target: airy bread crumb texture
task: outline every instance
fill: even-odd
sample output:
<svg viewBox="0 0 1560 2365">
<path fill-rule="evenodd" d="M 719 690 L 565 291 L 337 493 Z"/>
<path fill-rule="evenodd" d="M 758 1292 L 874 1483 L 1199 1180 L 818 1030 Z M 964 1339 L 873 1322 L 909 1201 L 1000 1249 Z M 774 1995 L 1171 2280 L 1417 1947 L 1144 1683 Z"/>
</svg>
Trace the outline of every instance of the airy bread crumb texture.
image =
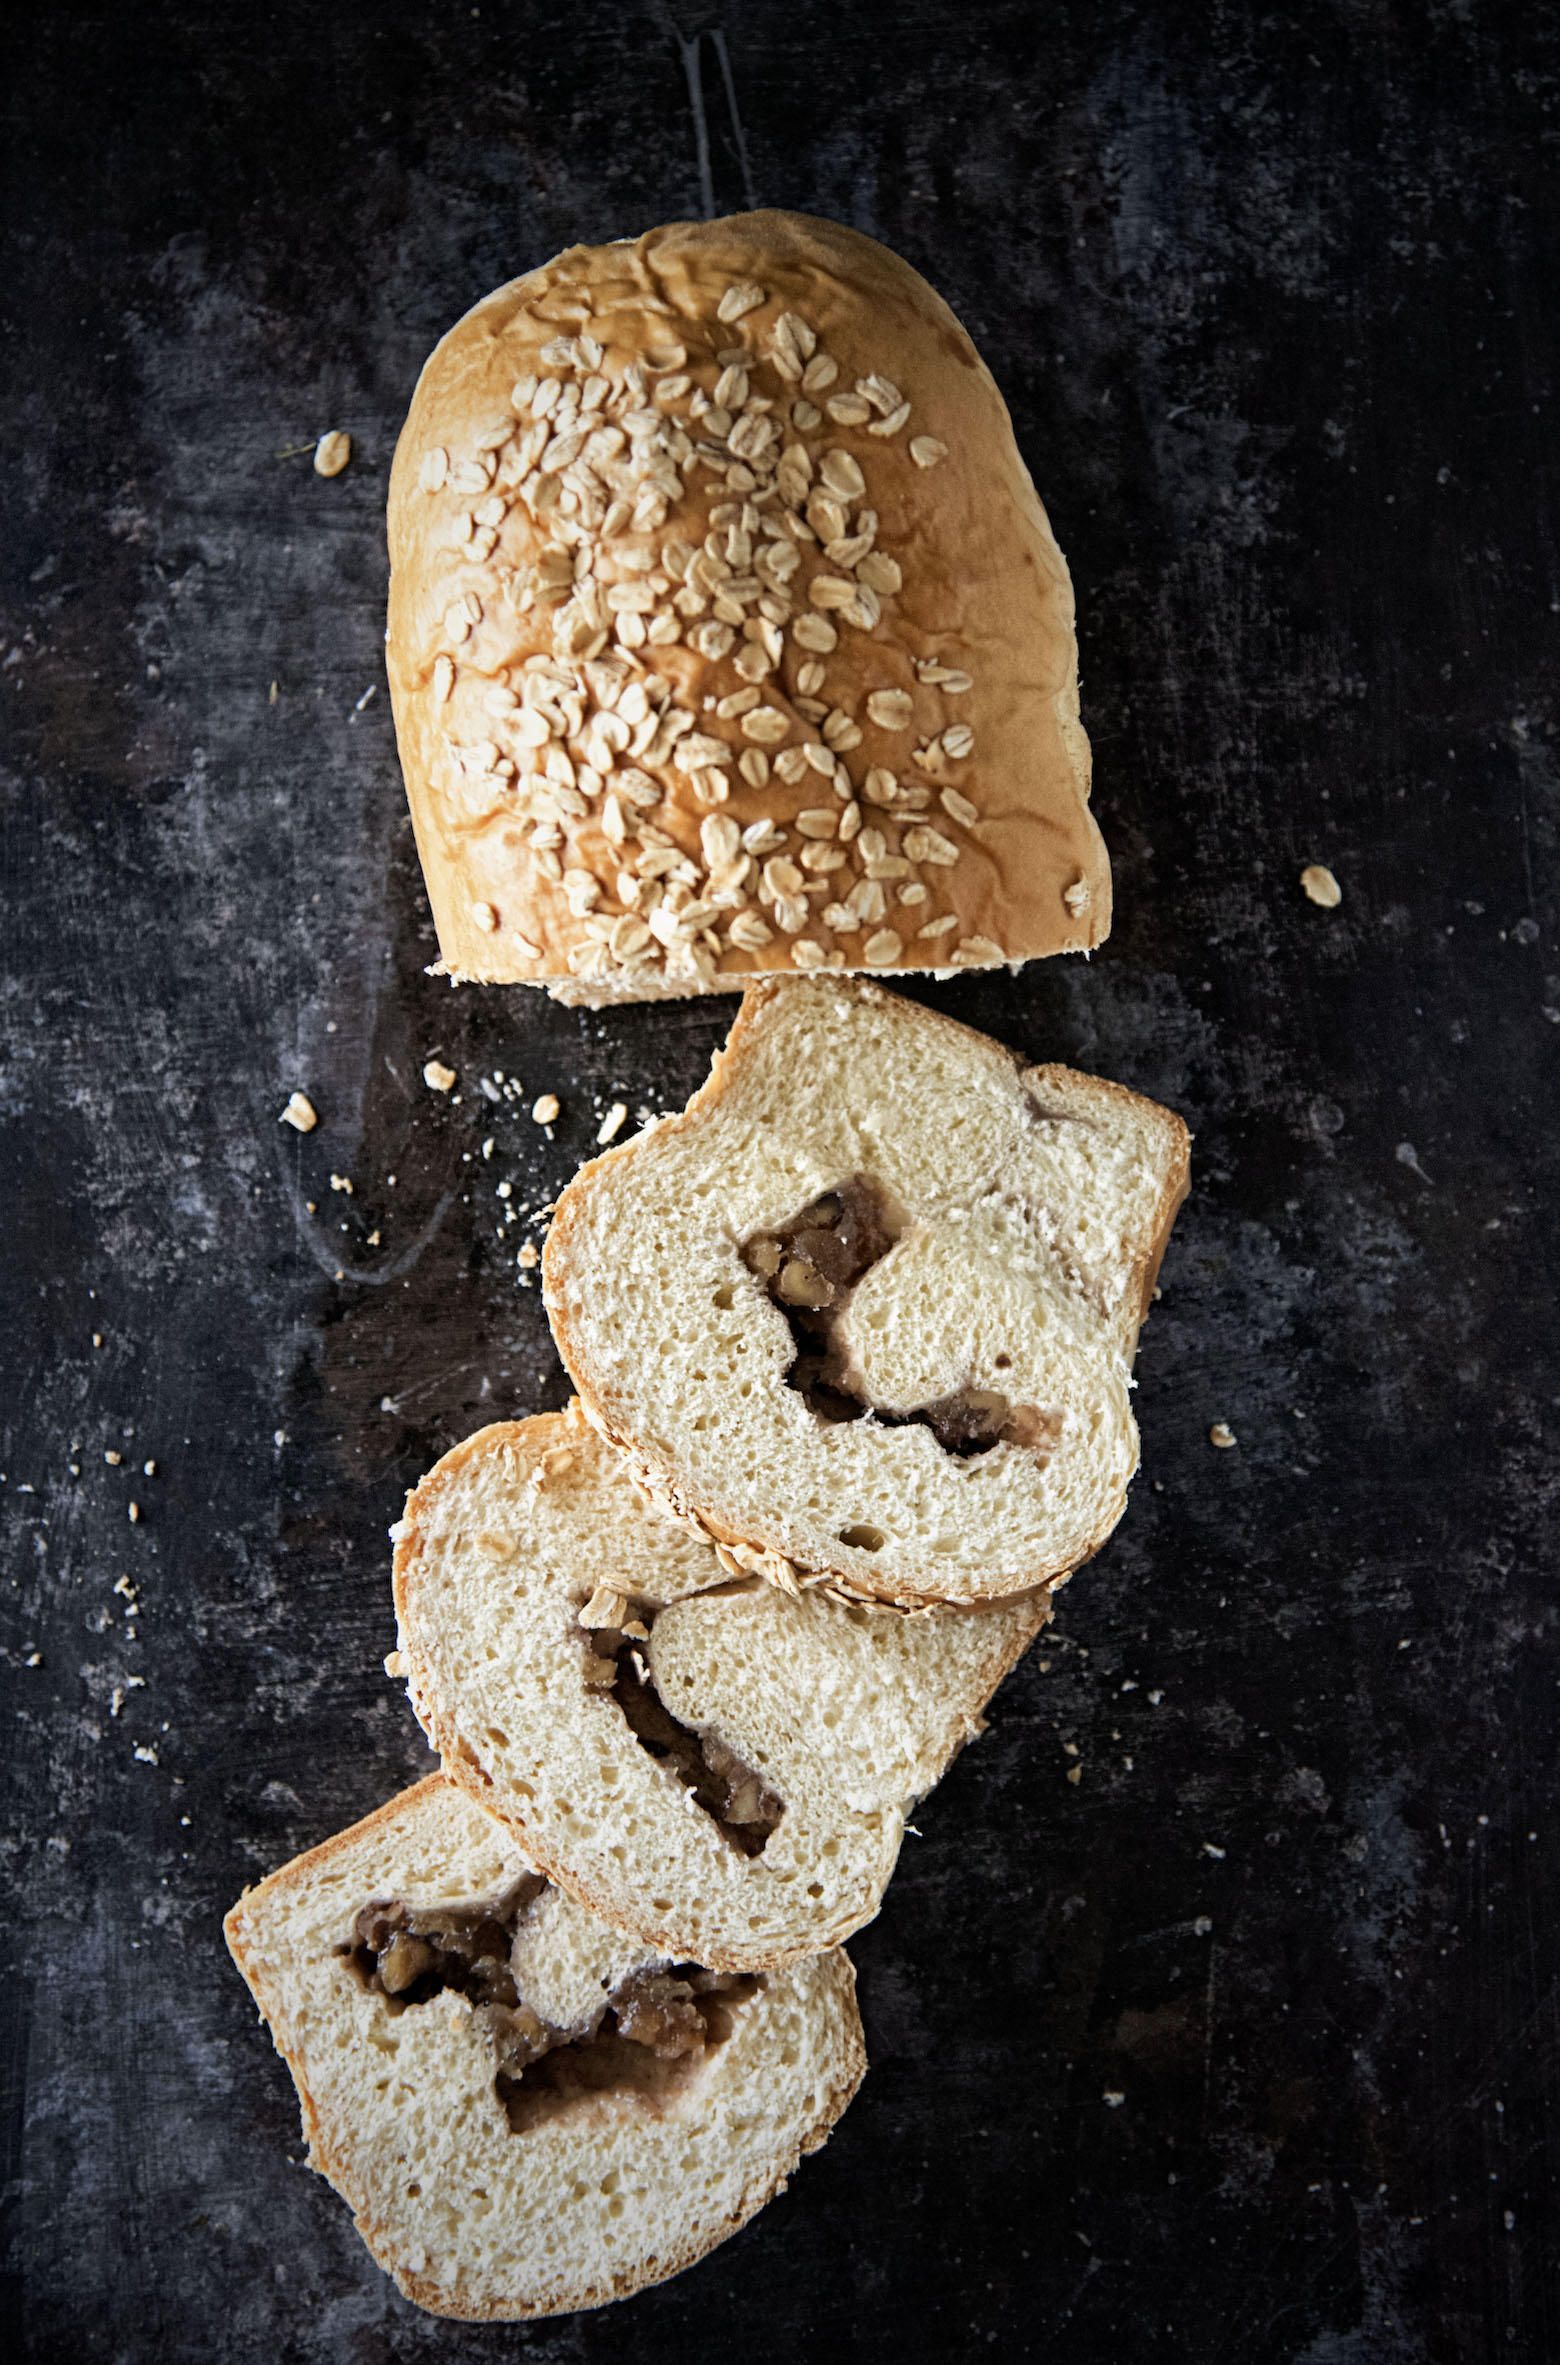
<svg viewBox="0 0 1560 2365">
<path fill-rule="evenodd" d="M 1120 1516 L 1138 1452 L 1128 1393 L 1136 1340 L 1174 1214 L 1187 1189 L 1188 1133 L 1178 1116 L 1121 1087 L 1053 1065 L 1027 1069 L 1001 1045 L 861 981 L 820 979 L 752 986 L 711 1078 L 682 1115 L 584 1167 L 560 1199 L 544 1262 L 547 1310 L 588 1418 L 627 1453 L 639 1479 L 663 1506 L 727 1548 L 733 1562 L 789 1586 L 822 1577 L 844 1592 L 908 1604 L 985 1602 L 1058 1581 L 1098 1549 Z M 798 1352 L 787 1319 L 741 1251 L 855 1176 L 886 1192 L 902 1217 L 897 1241 L 860 1279 L 840 1309 L 836 1339 L 867 1417 L 825 1421 L 788 1377 Z M 947 1451 L 918 1412 L 971 1389 L 1020 1407 L 1038 1438 L 963 1454 Z"/>
<path fill-rule="evenodd" d="M 270 1877 L 228 1913 L 227 1941 L 297 2085 L 311 2162 L 344 2197 L 371 2252 L 412 2301 L 438 2315 L 466 2319 L 537 2317 L 600 2305 L 662 2280 L 706 2254 L 781 2189 L 803 2153 L 817 2148 L 854 2093 L 866 2066 L 850 1966 L 838 1951 L 771 1974 L 734 2010 L 730 2035 L 709 2050 L 692 2076 L 658 2099 L 612 2089 L 578 2097 L 521 2133 L 512 2128 L 495 2090 L 493 2046 L 468 2001 L 451 1990 L 392 2014 L 387 1997 L 364 1986 L 338 1950 L 368 1899 L 465 1905 L 501 1895 L 529 1868 L 501 1827 L 437 1775 Z M 595 1927 L 573 1902 L 555 1892 L 536 1907 L 537 1978 L 560 2010 L 581 2006 L 649 1959 L 642 1948 Z"/>
<path fill-rule="evenodd" d="M 448 1453 L 409 1498 L 394 1561 L 400 1661 L 414 1706 L 451 1777 L 510 1829 L 533 1860 L 598 1914 L 663 1953 L 724 1970 L 754 1971 L 834 1945 L 876 1912 L 897 1858 L 907 1813 L 979 1725 L 988 1697 L 1049 1615 L 1044 1596 L 1029 1596 L 981 1613 L 939 1610 L 917 1616 L 843 1600 L 820 1588 L 794 1599 L 754 1577 L 734 1582 L 712 1546 L 642 1498 L 618 1453 L 573 1414 L 491 1426 Z M 650 1630 L 646 1656 L 659 1698 L 680 1722 L 736 1751 L 785 1809 L 759 1854 L 745 1854 L 663 1763 L 641 1746 L 596 1666 L 579 1621 L 609 1622 L 615 1601 Z"/>
</svg>

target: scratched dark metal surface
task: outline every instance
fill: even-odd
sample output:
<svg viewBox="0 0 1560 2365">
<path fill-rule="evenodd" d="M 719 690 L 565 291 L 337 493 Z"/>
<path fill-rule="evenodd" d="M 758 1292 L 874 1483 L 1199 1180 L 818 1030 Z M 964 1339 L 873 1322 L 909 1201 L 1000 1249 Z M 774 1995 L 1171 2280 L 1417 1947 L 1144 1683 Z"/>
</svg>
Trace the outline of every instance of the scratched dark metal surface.
<svg viewBox="0 0 1560 2365">
<path fill-rule="evenodd" d="M 662 8 L 341 5 L 49 7 L 11 25 L 5 133 L 3 581 L 5 1582 L 7 2313 L 29 2358 L 411 2361 L 1013 2356 L 1350 2364 L 1560 2356 L 1557 2222 L 1556 971 L 1554 418 L 1556 14 L 1509 5 L 1251 7 L 750 5 L 726 12 L 722 47 Z M 422 357 L 469 302 L 559 247 L 742 201 L 747 189 L 885 237 L 953 301 L 993 364 L 1078 582 L 1085 706 L 1119 917 L 1099 958 L 925 991 L 1033 1056 L 1066 1058 L 1166 1098 L 1196 1129 L 1196 1175 L 1139 1364 L 1144 1467 L 1126 1519 L 920 1820 L 881 1918 L 855 1942 L 873 2068 L 854 2109 L 786 2196 L 701 2268 L 621 2309 L 522 2329 L 439 2326 L 399 2300 L 300 2155 L 293 2093 L 222 1950 L 218 1916 L 244 1884 L 425 1770 L 422 1741 L 379 1663 L 393 1641 L 384 1529 L 427 1462 L 489 1416 L 559 1404 L 565 1385 L 505 1211 L 546 1201 L 587 1151 L 603 1106 L 672 1107 L 700 1080 L 731 1005 L 589 1015 L 438 983 L 382 686 L 383 506 L 393 441 Z M 564 1102 L 555 1140 L 477 1084 L 497 1069 Z M 334 426 L 355 444 L 338 480 L 276 455 Z M 1334 913 L 1299 895 L 1310 860 L 1343 882 Z M 294 1087 L 322 1112 L 306 1140 L 276 1121 Z M 459 1071 L 458 1098 L 422 1087 L 432 1053 Z"/>
</svg>

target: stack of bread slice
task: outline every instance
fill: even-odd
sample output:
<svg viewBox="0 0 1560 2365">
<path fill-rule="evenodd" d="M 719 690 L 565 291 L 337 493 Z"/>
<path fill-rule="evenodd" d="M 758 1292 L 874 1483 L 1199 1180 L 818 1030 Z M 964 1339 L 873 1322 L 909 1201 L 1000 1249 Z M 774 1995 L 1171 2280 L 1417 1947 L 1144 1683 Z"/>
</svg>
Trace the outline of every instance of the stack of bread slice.
<svg viewBox="0 0 1560 2365">
<path fill-rule="evenodd" d="M 1050 1616 L 1053 1593 L 1119 1519 L 1138 1452 L 1128 1393 L 1138 1331 L 1188 1172 L 1185 1126 L 1151 1101 L 1059 1066 L 1030 1067 L 995 1043 L 863 980 L 760 979 L 689 1108 L 585 1166 L 560 1199 L 545 1258 L 547 1309 L 577 1396 L 568 1411 L 489 1427 L 447 1454 L 410 1496 L 393 1534 L 398 1674 L 444 1770 L 246 1895 L 228 1918 L 229 1944 L 297 2080 L 313 2159 L 348 2201 L 371 2251 L 419 2305 L 448 2316 L 517 2318 L 594 2305 L 673 2274 L 743 2224 L 835 2123 L 866 2066 L 845 1939 L 878 1911 L 910 1812 L 981 1723 L 990 1695 Z"/>
</svg>

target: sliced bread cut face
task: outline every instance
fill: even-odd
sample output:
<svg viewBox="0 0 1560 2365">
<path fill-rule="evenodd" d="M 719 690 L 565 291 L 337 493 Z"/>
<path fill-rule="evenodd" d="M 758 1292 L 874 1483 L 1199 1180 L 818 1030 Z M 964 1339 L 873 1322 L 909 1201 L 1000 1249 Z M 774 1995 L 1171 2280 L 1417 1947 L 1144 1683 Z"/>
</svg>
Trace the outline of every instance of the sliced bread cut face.
<svg viewBox="0 0 1560 2365">
<path fill-rule="evenodd" d="M 781 2189 L 803 2153 L 819 2147 L 858 2086 L 866 2064 L 849 1960 L 838 1951 L 760 1978 L 730 1980 L 667 1963 L 598 1924 L 533 1872 L 502 1828 L 436 1775 L 265 1880 L 226 1916 L 227 1942 L 297 2086 L 311 2162 L 343 2196 L 373 2256 L 413 2302 L 437 2315 L 465 2319 L 526 2318 L 597 2306 L 663 2280 L 707 2254 Z"/>
<path fill-rule="evenodd" d="M 642 1483 L 666 1506 L 782 1585 L 824 1574 L 846 1593 L 907 1604 L 985 1602 L 1058 1581 L 1099 1548 L 1120 1516 L 1138 1452 L 1128 1393 L 1137 1333 L 1187 1177 L 1189 1135 L 1178 1116 L 1121 1087 L 1056 1066 L 1027 1068 L 999 1044 L 864 982 L 819 980 L 751 987 L 710 1079 L 682 1114 L 585 1166 L 561 1197 L 545 1255 L 546 1299 L 556 1338 L 589 1418 L 626 1453 Z"/>
<path fill-rule="evenodd" d="M 394 1561 L 400 1674 L 450 1777 L 510 1830 L 529 1858 L 596 1913 L 662 1954 L 727 1970 L 755 1971 L 833 1946 L 876 1912 L 900 1848 L 906 1815 L 975 1730 L 990 1694 L 1050 1613 L 1042 1595 L 975 1612 L 942 1609 L 915 1616 L 810 1591 L 797 1599 L 752 1576 L 734 1580 L 714 1548 L 643 1500 L 617 1453 L 576 1414 L 491 1426 L 448 1453 L 408 1499 Z"/>
</svg>

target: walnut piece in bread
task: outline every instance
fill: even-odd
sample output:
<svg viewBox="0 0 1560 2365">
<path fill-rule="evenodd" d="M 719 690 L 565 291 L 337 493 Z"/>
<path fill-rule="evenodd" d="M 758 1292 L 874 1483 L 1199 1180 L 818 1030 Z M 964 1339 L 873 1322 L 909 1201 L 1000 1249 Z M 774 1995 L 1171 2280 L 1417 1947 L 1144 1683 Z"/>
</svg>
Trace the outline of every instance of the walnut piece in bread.
<svg viewBox="0 0 1560 2365">
<path fill-rule="evenodd" d="M 726 990 L 761 972 L 953 970 L 1094 947 L 1110 927 L 1110 867 L 1089 807 L 1089 746 L 1078 717 L 1072 586 L 995 384 L 951 311 L 910 266 L 859 232 L 799 215 L 761 211 L 568 252 L 486 298 L 447 334 L 423 370 L 396 454 L 388 511 L 392 574 L 387 658 L 402 761 L 445 971 L 455 980 L 544 982 L 561 1000 L 599 1002 Z"/>
</svg>

